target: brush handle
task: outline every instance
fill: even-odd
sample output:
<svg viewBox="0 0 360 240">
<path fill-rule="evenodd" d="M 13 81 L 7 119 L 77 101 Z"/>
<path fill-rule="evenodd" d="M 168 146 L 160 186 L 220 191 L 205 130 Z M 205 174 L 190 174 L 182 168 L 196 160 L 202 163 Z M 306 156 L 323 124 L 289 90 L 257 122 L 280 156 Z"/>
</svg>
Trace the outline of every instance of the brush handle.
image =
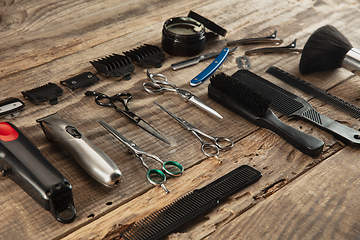
<svg viewBox="0 0 360 240">
<path fill-rule="evenodd" d="M 344 59 L 342 63 L 342 66 L 355 74 L 360 75 L 360 50 L 355 48 L 351 48 L 353 49 L 349 50 Z"/>
<path fill-rule="evenodd" d="M 336 137 L 338 139 L 346 144 L 358 146 L 360 146 L 360 132 L 347 126 L 337 122 L 319 113 L 315 110 L 312 108 L 302 113 L 296 112 L 288 116 L 290 117 L 294 116 L 298 116 L 307 120 L 317 125 L 326 131 L 330 133 Z"/>
<path fill-rule="evenodd" d="M 265 114 L 257 118 L 256 121 L 257 125 L 264 127 L 271 130 L 277 134 L 289 143 L 302 152 L 310 156 L 318 156 L 321 152 L 323 148 L 324 142 L 317 138 L 300 131 L 284 123 L 269 109 L 268 109 Z"/>
</svg>

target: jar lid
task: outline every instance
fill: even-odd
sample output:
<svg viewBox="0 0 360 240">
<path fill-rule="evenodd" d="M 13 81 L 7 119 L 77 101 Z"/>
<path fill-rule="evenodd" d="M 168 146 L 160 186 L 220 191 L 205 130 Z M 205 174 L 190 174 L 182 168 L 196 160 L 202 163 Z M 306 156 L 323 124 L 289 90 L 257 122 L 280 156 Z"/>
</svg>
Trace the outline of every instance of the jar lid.
<svg viewBox="0 0 360 240">
<path fill-rule="evenodd" d="M 187 16 L 201 23 L 207 28 L 212 31 L 224 37 L 226 36 L 227 30 L 221 27 L 215 23 L 204 17 L 192 11 L 191 10 Z"/>
</svg>

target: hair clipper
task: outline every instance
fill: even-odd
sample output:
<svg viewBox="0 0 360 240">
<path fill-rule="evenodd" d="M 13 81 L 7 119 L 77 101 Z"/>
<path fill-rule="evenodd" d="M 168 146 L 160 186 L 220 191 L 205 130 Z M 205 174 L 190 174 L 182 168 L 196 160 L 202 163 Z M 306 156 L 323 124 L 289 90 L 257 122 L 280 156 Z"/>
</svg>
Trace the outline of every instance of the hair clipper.
<svg viewBox="0 0 360 240">
<path fill-rule="evenodd" d="M 82 168 L 91 176 L 104 185 L 110 187 L 118 185 L 120 183 L 122 175 L 120 171 L 113 161 L 102 151 L 84 136 L 77 128 L 67 121 L 64 120 L 57 116 L 57 113 L 56 113 L 37 120 L 36 121 L 40 123 L 45 134 L 48 139 L 54 141 L 73 156 Z"/>
<path fill-rule="evenodd" d="M 57 169 L 43 156 L 39 150 L 17 127 L 10 123 L 6 122 L 0 122 L 0 170 L 3 176 L 7 176 L 16 183 L 45 209 L 51 212 L 54 217 L 60 222 L 65 223 L 70 223 L 76 218 L 76 211 L 74 205 L 71 185 Z"/>
</svg>

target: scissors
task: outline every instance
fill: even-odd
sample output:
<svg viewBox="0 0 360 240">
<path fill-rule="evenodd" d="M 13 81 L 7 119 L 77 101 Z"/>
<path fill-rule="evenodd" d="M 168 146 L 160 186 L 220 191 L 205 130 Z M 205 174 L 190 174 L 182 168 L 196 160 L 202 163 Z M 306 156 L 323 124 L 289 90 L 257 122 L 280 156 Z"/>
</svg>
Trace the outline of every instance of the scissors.
<svg viewBox="0 0 360 240">
<path fill-rule="evenodd" d="M 188 91 L 183 89 L 178 88 L 175 84 L 168 83 L 166 76 L 162 74 L 153 74 L 148 71 L 150 70 L 147 70 L 147 76 L 153 81 L 143 83 L 143 87 L 147 93 L 161 93 L 165 91 L 175 92 L 183 99 L 191 102 L 197 106 L 203 109 L 221 119 L 223 118 L 222 116 L 204 102 L 199 98 L 194 95 Z"/>
<path fill-rule="evenodd" d="M 115 96 L 110 97 L 102 93 L 97 92 L 93 91 L 88 91 L 84 94 L 87 96 L 95 96 L 95 101 L 98 105 L 103 106 L 110 107 L 114 108 L 117 112 L 121 113 L 127 117 L 131 120 L 137 125 L 148 132 L 164 142 L 170 145 L 170 142 L 163 136 L 146 122 L 138 116 L 129 110 L 128 106 L 127 105 L 132 96 L 130 93 L 120 93 L 113 95 Z M 123 110 L 116 106 L 115 102 L 117 101 L 121 103 L 122 103 L 125 109 L 126 110 Z"/>
<path fill-rule="evenodd" d="M 204 133 L 183 119 L 182 119 L 178 117 L 162 106 L 156 102 L 154 101 L 155 105 L 156 104 L 167 113 L 176 120 L 184 126 L 187 130 L 194 134 L 201 142 L 201 149 L 204 154 L 209 157 L 214 157 L 219 155 L 219 152 L 221 148 L 223 150 L 230 149 L 234 146 L 234 144 L 230 139 L 223 137 L 213 137 Z M 199 135 L 201 135 L 213 141 L 214 143 L 215 144 L 205 142 Z"/>
<path fill-rule="evenodd" d="M 100 121 L 100 124 L 127 147 L 141 162 L 143 166 L 144 166 L 148 169 L 147 174 L 147 178 L 149 182 L 155 186 L 160 186 L 164 189 L 167 194 L 170 191 L 165 187 L 166 177 L 165 173 L 171 176 L 180 176 L 183 172 L 184 168 L 181 164 L 175 161 L 163 161 L 158 157 L 152 154 L 147 153 L 138 146 L 133 142 L 127 139 L 108 124 L 104 121 Z M 145 156 L 162 164 L 162 170 L 156 169 L 151 169 L 145 162 L 143 156 Z"/>
</svg>

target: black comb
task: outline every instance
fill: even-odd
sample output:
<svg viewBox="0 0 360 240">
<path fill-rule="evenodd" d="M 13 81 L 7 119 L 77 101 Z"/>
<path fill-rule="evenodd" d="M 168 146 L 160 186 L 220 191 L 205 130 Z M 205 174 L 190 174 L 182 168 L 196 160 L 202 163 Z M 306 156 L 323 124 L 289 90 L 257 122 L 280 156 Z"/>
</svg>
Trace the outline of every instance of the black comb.
<svg viewBox="0 0 360 240">
<path fill-rule="evenodd" d="M 360 132 L 337 122 L 319 113 L 305 100 L 268 81 L 261 77 L 247 70 L 239 70 L 232 76 L 234 77 L 243 83 L 257 90 L 271 99 L 270 107 L 290 117 L 296 116 L 307 120 L 319 126 L 326 131 L 330 133 L 340 140 L 347 144 L 360 146 Z"/>
<path fill-rule="evenodd" d="M 145 45 L 129 51 L 123 52 L 126 56 L 127 56 L 133 61 L 140 65 L 147 66 L 153 66 L 159 69 L 162 65 L 162 63 L 165 59 L 165 55 L 158 46 L 151 45 L 147 44 L 145 44 Z"/>
<path fill-rule="evenodd" d="M 244 84 L 232 76 L 228 76 L 223 73 L 214 75 L 210 79 L 211 82 L 208 87 L 208 96 L 229 109 L 240 115 L 249 121 L 257 125 L 268 129 L 274 132 L 296 148 L 309 156 L 316 156 L 321 153 L 324 143 L 322 140 L 302 132 L 285 124 L 268 108 L 271 101 L 266 99 L 265 94 L 260 94 L 257 90 Z"/>
<path fill-rule="evenodd" d="M 109 76 L 115 77 L 119 77 L 123 76 L 124 80 L 130 80 L 131 78 L 131 73 L 134 72 L 135 68 L 133 64 L 132 63 L 130 58 L 126 56 L 115 54 L 114 54 L 104 58 L 96 60 L 90 62 L 99 72 Z"/>
<path fill-rule="evenodd" d="M 285 71 L 273 66 L 273 67 L 268 68 L 266 72 L 291 85 L 309 94 L 318 98 L 334 107 L 355 118 L 360 118 L 360 108 L 359 108 L 348 102 L 337 97 L 337 96 L 333 95 L 328 92 L 313 85 Z"/>
<path fill-rule="evenodd" d="M 216 205 L 220 204 L 220 201 L 230 196 L 257 181 L 261 178 L 261 173 L 250 166 L 242 165 L 206 186 L 200 189 L 197 189 L 189 193 L 150 215 L 123 230 L 120 233 L 123 238 L 129 240 L 155 240 L 170 233 L 182 225 Z"/>
</svg>

